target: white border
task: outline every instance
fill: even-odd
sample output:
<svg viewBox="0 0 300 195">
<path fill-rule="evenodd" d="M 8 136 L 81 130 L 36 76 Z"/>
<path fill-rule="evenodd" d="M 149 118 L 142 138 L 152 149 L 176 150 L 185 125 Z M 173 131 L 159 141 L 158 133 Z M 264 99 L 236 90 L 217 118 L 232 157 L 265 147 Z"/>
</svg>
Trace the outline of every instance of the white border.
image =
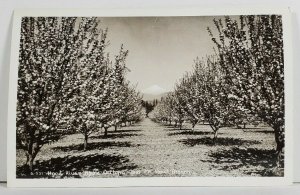
<svg viewBox="0 0 300 195">
<path fill-rule="evenodd" d="M 14 15 L 13 28 L 11 46 L 10 78 L 9 89 L 8 118 L 8 131 L 7 136 L 8 141 L 7 154 L 7 177 L 8 187 L 109 187 L 142 186 L 269 186 L 288 185 L 292 184 L 293 136 L 293 77 L 292 63 L 291 16 L 289 8 L 267 7 L 223 7 L 221 8 L 209 8 L 203 9 L 199 8 L 169 9 L 111 9 L 29 9 L 15 10 Z M 283 16 L 284 59 L 285 67 L 285 112 L 286 130 L 285 161 L 285 177 L 180 177 L 153 177 L 131 178 L 102 178 L 92 179 L 88 178 L 80 179 L 16 179 L 16 113 L 17 91 L 19 49 L 20 37 L 21 17 L 28 16 L 87 16 L 110 17 L 159 16 L 206 16 L 229 15 L 249 15 L 251 14 L 255 15 L 264 14 L 279 14 Z"/>
</svg>

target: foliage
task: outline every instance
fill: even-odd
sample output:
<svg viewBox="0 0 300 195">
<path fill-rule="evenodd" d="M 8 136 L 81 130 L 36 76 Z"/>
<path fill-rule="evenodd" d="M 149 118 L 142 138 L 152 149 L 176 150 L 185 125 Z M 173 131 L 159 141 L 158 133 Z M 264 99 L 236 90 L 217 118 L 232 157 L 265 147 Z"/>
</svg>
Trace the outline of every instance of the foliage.
<svg viewBox="0 0 300 195">
<path fill-rule="evenodd" d="M 226 17 L 224 21 L 220 20 L 213 20 L 218 33 L 218 39 L 210 32 L 213 41 L 217 47 L 217 53 L 220 60 L 221 70 L 224 71 L 226 84 L 230 86 L 228 94 L 238 105 L 247 110 L 271 126 L 275 132 L 275 138 L 277 145 L 279 167 L 283 166 L 284 130 L 284 71 L 283 48 L 282 25 L 282 18 L 278 15 L 263 15 L 259 16 L 241 16 L 239 22 Z"/>
<path fill-rule="evenodd" d="M 174 92 L 169 95 L 166 99 L 162 101 L 163 106 L 159 106 L 160 109 L 165 109 L 165 111 L 159 110 L 158 111 L 156 116 L 162 118 L 168 118 L 176 123 L 179 122 L 180 128 L 184 120 L 189 120 L 192 124 L 192 130 L 196 123 L 201 120 L 208 122 L 214 132 L 214 143 L 217 137 L 218 130 L 222 127 L 230 125 L 229 118 L 230 106 L 229 101 L 224 92 L 227 88 L 223 83 L 223 76 L 219 69 L 219 63 L 214 61 L 213 58 L 208 58 L 204 61 L 197 58 L 195 61 L 194 71 L 190 74 L 186 74 L 182 80 L 176 86 Z M 170 116 L 160 116 L 167 113 Z"/>
<path fill-rule="evenodd" d="M 96 18 L 86 18 L 64 17 L 60 18 L 46 17 L 23 17 L 21 28 L 21 42 L 20 46 L 17 115 L 17 139 L 18 147 L 26 151 L 27 163 L 32 171 L 34 159 L 44 144 L 51 143 L 59 139 L 66 133 L 77 131 L 84 135 L 84 148 L 87 148 L 88 136 L 102 127 L 108 128 L 116 121 L 120 121 L 121 112 L 129 115 L 128 120 L 137 120 L 140 114 L 139 110 L 140 105 L 138 92 L 129 87 L 129 83 L 125 81 L 125 61 L 128 51 L 121 47 L 120 52 L 116 57 L 113 66 L 108 53 L 104 51 L 108 43 L 106 39 L 107 31 L 100 28 L 100 21 Z"/>
<path fill-rule="evenodd" d="M 32 169 L 33 161 L 35 157 L 43 145 L 47 143 L 52 142 L 60 138 L 62 133 L 57 131 L 58 126 L 64 121 L 60 120 L 63 115 L 65 108 L 65 100 L 73 94 L 76 89 L 73 86 L 73 80 L 77 67 L 78 54 L 76 49 L 81 45 L 90 27 L 90 22 L 86 19 L 86 25 L 80 29 L 75 30 L 76 18 L 54 18 L 52 17 L 42 18 L 22 17 L 20 46 L 18 79 L 17 128 L 17 142 L 19 147 L 25 150 L 30 169 Z"/>
</svg>

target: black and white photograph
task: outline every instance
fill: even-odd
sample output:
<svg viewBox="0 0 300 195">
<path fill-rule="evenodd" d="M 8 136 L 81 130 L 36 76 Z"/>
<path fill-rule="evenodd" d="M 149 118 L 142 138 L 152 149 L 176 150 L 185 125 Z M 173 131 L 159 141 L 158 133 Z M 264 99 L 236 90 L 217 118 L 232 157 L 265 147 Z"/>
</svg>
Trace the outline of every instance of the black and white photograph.
<svg viewBox="0 0 300 195">
<path fill-rule="evenodd" d="M 71 16 L 22 16 L 18 24 L 19 33 L 17 51 L 17 71 L 15 113 L 14 146 L 14 179 L 38 180 L 42 179 L 55 180 L 68 180 L 110 178 L 219 178 L 283 178 L 287 176 L 286 167 L 286 145 L 289 140 L 285 137 L 288 130 L 286 123 L 286 57 L 284 44 L 285 28 L 282 14 L 227 14 L 184 16 Z"/>
</svg>

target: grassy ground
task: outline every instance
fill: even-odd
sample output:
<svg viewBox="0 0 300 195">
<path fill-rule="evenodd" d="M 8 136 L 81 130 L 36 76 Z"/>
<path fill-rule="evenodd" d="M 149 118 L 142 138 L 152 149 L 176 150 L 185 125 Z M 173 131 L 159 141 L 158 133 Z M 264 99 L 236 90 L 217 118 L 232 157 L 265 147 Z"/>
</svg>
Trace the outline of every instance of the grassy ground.
<svg viewBox="0 0 300 195">
<path fill-rule="evenodd" d="M 275 167 L 275 144 L 273 131 L 268 127 L 255 127 L 246 129 L 224 128 L 220 129 L 218 139 L 215 145 L 212 144 L 212 131 L 208 125 L 198 125 L 193 133 L 186 124 L 183 130 L 169 126 L 155 123 L 149 119 L 145 119 L 141 123 L 128 127 L 124 127 L 116 132 L 112 129 L 109 132 L 109 137 L 103 138 L 103 131 L 90 136 L 89 143 L 89 149 L 83 152 L 83 136 L 80 134 L 69 135 L 53 144 L 44 146 L 36 158 L 35 171 L 31 173 L 30 177 L 55 178 L 75 177 L 117 177 L 126 176 L 130 177 L 151 176 L 261 176 L 265 176 L 269 174 L 269 170 Z M 18 177 L 29 177 L 26 173 L 23 165 L 25 161 L 25 156 L 23 150 L 17 150 L 17 173 Z"/>
</svg>

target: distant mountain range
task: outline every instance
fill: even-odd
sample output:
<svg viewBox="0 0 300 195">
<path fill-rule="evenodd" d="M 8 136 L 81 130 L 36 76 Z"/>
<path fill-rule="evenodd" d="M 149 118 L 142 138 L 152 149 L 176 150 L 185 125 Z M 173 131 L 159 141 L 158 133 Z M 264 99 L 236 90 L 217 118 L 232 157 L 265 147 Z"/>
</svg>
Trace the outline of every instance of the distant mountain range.
<svg viewBox="0 0 300 195">
<path fill-rule="evenodd" d="M 164 97 L 170 92 L 163 92 L 165 93 L 158 94 L 154 94 L 142 93 L 143 97 L 143 100 L 146 101 L 151 101 L 156 99 L 160 101 L 162 97 Z"/>
</svg>

